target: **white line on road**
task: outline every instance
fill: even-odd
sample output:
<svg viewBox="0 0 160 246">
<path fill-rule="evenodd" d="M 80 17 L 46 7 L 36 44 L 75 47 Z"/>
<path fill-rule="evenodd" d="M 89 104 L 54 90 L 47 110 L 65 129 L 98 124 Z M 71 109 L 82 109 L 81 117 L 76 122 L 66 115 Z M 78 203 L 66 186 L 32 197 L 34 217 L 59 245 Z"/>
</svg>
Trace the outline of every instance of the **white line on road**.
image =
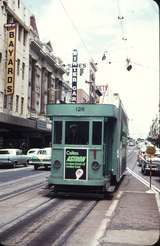
<svg viewBox="0 0 160 246">
<path fill-rule="evenodd" d="M 152 185 L 151 186 L 151 190 L 155 193 L 157 204 L 159 211 L 160 213 L 160 188 L 159 190 L 156 186 Z M 127 168 L 128 172 L 129 172 L 142 183 L 148 187 L 150 187 L 150 183 L 137 174 L 131 170 L 132 169 Z M 148 194 L 150 191 L 149 189 Z"/>
<path fill-rule="evenodd" d="M 127 170 L 135 177 L 141 182 L 148 187 L 150 187 L 150 183 L 140 176 L 133 171 L 127 167 Z M 151 188 L 155 193 L 159 192 L 160 194 L 160 188 L 159 190 L 156 186 L 152 185 L 151 184 Z"/>
</svg>

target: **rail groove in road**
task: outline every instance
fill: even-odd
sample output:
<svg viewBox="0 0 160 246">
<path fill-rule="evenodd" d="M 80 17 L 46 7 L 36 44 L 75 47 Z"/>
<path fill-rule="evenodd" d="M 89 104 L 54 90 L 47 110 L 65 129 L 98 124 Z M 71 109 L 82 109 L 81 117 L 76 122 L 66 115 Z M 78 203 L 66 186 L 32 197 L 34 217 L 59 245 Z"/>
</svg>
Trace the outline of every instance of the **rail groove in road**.
<svg viewBox="0 0 160 246">
<path fill-rule="evenodd" d="M 24 177 L 10 181 L 6 182 L 0 183 L 0 188 L 2 191 L 3 187 L 8 187 L 6 186 L 11 187 L 9 186 L 13 185 L 18 182 L 27 182 L 28 179 L 30 182 L 30 179 L 35 179 L 36 178 L 37 179 L 42 177 L 46 178 L 44 177 L 48 178 L 46 176 L 46 172 L 45 174 L 43 173 L 41 174 L 35 174 L 25 177 Z"/>
<path fill-rule="evenodd" d="M 42 246 L 49 245 L 63 245 L 64 242 L 71 234 L 76 228 L 85 218 L 95 206 L 97 203 L 97 201 L 76 200 L 60 199 L 55 199 L 47 202 L 36 211 L 25 218 L 20 218 L 20 221 L 18 222 L 10 228 L 1 233 L 0 238 L 0 242 L 4 245 L 13 245 L 22 246 L 26 245 L 29 246 L 44 245 Z"/>
<path fill-rule="evenodd" d="M 22 188 L 15 190 L 14 193 L 12 191 L 5 194 L 0 195 L 0 202 L 7 200 L 20 195 L 30 191 L 37 190 L 35 189 L 40 188 L 45 186 L 45 183 L 44 182 L 40 182 L 36 184 L 35 184 Z"/>
</svg>

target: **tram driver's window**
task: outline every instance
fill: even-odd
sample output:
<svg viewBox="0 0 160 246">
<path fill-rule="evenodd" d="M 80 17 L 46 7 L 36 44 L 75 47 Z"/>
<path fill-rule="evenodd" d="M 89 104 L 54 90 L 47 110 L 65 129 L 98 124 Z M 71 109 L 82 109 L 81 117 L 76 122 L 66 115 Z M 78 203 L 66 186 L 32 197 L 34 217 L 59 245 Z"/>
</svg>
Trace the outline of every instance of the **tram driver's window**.
<svg viewBox="0 0 160 246">
<path fill-rule="evenodd" d="M 62 121 L 55 121 L 54 124 L 54 144 L 62 144 Z"/>
<path fill-rule="evenodd" d="M 92 139 L 92 144 L 95 145 L 101 145 L 102 141 L 102 122 L 93 122 L 93 126 Z"/>
<path fill-rule="evenodd" d="M 89 122 L 83 121 L 78 121 L 80 122 L 74 121 L 67 121 L 65 127 L 65 144 L 73 144 L 78 145 L 82 144 L 83 145 L 87 145 L 89 142 Z"/>
</svg>

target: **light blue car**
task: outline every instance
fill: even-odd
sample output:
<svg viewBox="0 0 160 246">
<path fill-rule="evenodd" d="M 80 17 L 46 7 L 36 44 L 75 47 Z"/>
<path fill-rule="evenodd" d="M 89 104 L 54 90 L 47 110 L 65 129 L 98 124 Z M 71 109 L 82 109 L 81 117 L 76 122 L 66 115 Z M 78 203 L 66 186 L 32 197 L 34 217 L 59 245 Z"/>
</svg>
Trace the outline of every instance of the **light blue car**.
<svg viewBox="0 0 160 246">
<path fill-rule="evenodd" d="M 18 165 L 21 165 L 28 166 L 29 160 L 27 156 L 23 154 L 21 149 L 0 149 L 0 165 L 3 166 L 10 166 L 14 168 Z"/>
</svg>

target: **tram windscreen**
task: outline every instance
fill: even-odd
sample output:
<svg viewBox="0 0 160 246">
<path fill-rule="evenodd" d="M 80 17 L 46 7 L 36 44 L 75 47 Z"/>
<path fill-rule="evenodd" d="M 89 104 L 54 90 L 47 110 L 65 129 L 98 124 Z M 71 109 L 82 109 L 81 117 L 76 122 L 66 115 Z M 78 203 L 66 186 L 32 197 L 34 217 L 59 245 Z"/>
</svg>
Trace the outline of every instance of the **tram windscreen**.
<svg viewBox="0 0 160 246">
<path fill-rule="evenodd" d="M 93 126 L 92 139 L 92 144 L 95 145 L 101 145 L 102 143 L 102 122 L 93 122 Z"/>
<path fill-rule="evenodd" d="M 82 144 L 83 145 L 87 145 L 89 142 L 89 122 L 85 121 L 78 121 L 80 122 L 74 121 L 67 121 L 65 125 L 65 144 L 73 144 L 78 145 Z"/>
<path fill-rule="evenodd" d="M 54 144 L 61 144 L 62 142 L 62 122 L 60 121 L 55 121 L 54 124 Z"/>
</svg>

